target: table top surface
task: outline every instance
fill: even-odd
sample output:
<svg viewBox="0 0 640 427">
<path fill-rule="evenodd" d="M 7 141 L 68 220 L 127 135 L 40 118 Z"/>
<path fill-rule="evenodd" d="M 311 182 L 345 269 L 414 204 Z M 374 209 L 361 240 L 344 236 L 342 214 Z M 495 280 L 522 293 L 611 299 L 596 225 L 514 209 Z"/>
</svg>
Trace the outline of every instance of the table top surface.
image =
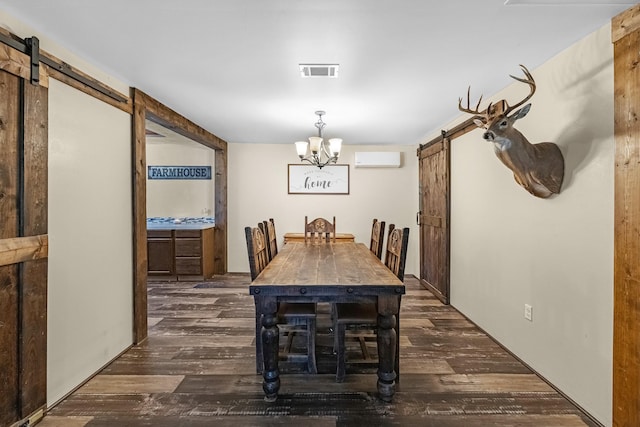
<svg viewBox="0 0 640 427">
<path fill-rule="evenodd" d="M 277 287 L 306 286 L 312 294 L 315 287 L 346 287 L 361 290 L 365 288 L 371 290 L 375 289 L 399 295 L 406 292 L 403 284 L 363 243 L 346 243 L 334 244 L 330 243 L 310 244 L 291 242 L 283 246 L 276 256 L 250 285 L 251 293 L 255 294 L 257 287 L 262 289 Z"/>
</svg>

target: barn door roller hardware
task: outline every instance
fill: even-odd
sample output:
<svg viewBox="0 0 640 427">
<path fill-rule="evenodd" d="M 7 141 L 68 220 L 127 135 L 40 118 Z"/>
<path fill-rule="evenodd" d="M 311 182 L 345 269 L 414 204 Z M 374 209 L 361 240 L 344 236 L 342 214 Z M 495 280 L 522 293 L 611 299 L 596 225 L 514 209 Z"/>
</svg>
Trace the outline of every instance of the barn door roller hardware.
<svg viewBox="0 0 640 427">
<path fill-rule="evenodd" d="M 40 55 L 39 44 L 37 37 L 33 37 L 24 39 L 14 38 L 4 33 L 0 32 L 0 42 L 30 56 L 31 60 L 31 83 L 38 84 L 39 80 L 39 61 L 63 74 L 83 84 L 116 101 L 126 103 L 128 99 L 93 80 L 89 79 L 73 70 L 69 65 L 62 61 L 59 62 L 44 55 Z"/>
<path fill-rule="evenodd" d="M 30 82 L 35 85 L 39 85 L 39 65 L 40 61 L 39 42 L 38 38 L 34 36 L 35 37 L 27 38 L 25 40 L 25 44 L 29 51 L 31 70 L 30 76 L 31 74 Z"/>
</svg>

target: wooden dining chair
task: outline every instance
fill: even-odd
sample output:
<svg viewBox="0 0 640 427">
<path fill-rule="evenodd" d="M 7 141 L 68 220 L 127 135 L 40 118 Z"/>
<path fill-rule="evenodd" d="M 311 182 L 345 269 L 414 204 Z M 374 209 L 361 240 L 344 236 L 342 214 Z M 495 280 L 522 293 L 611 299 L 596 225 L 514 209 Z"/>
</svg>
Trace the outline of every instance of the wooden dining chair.
<svg viewBox="0 0 640 427">
<path fill-rule="evenodd" d="M 267 244 L 264 234 L 260 228 L 245 227 L 245 234 L 247 246 L 249 261 L 252 282 L 269 263 Z"/>
<path fill-rule="evenodd" d="M 392 223 L 390 226 L 387 243 L 385 259 L 384 263 L 402 282 L 404 278 L 405 265 L 409 234 L 409 228 L 397 229 Z"/>
<path fill-rule="evenodd" d="M 385 221 L 378 221 L 377 219 L 373 219 L 372 229 L 370 243 L 370 250 L 380 259 L 382 259 L 383 247 L 383 243 L 385 227 Z"/>
<path fill-rule="evenodd" d="M 335 244 L 336 238 L 336 224 L 335 215 L 333 218 L 333 222 L 329 222 L 327 219 L 321 218 L 317 218 L 310 222 L 308 221 L 308 217 L 305 215 L 304 238 L 305 243 L 311 242 L 315 242 L 319 243 L 323 242 L 329 243 L 330 241 Z"/>
<path fill-rule="evenodd" d="M 276 236 L 274 219 L 270 218 L 268 221 L 264 221 L 258 224 L 259 227 L 263 232 L 265 236 L 268 255 L 269 261 L 270 261 L 277 255 L 278 251 L 277 238 Z"/>
<path fill-rule="evenodd" d="M 299 331 L 301 326 L 305 327 L 307 339 L 307 354 L 301 357 L 306 359 L 308 373 L 317 373 L 315 350 L 316 320 L 316 303 L 278 303 L 278 324 L 285 326 L 280 330 L 285 339 L 284 349 L 280 353 L 283 358 L 292 361 L 300 360 L 301 356 L 291 351 L 295 334 Z M 245 227 L 245 234 L 247 245 L 251 276 L 252 282 L 270 262 L 268 255 L 267 241 L 260 227 Z M 261 338 L 262 320 L 256 308 L 256 328 L 255 332 L 256 352 L 256 373 L 262 373 L 263 369 L 262 336 Z"/>
<path fill-rule="evenodd" d="M 379 259 L 382 259 L 384 234 L 385 226 L 385 221 L 378 221 L 377 219 L 373 219 L 370 243 L 370 248 L 371 252 L 375 254 Z M 331 318 L 333 318 L 335 311 L 335 304 L 331 304 Z"/>
<path fill-rule="evenodd" d="M 346 328 L 370 331 L 377 331 L 377 306 L 373 303 L 338 303 L 335 308 L 334 319 L 334 350 L 337 356 L 336 381 L 343 382 L 346 372 Z M 397 229 L 390 223 L 387 241 L 387 249 L 385 259 L 385 265 L 403 282 L 409 233 L 409 228 Z M 373 361 L 366 346 L 366 338 L 371 336 L 371 333 L 363 334 L 356 334 L 365 361 Z M 399 345 L 397 341 L 395 366 L 396 374 L 399 379 Z M 399 339 L 399 315 L 396 319 L 396 327 L 397 339 Z"/>
</svg>

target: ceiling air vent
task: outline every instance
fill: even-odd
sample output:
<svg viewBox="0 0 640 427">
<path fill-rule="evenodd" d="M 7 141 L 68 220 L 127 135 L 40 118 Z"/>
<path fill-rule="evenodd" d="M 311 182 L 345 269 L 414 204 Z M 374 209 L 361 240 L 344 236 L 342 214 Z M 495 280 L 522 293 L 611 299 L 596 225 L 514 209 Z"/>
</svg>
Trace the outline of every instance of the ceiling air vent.
<svg viewBox="0 0 640 427">
<path fill-rule="evenodd" d="M 337 78 L 338 76 L 339 64 L 299 64 L 300 73 L 303 78 L 319 77 L 330 78 Z"/>
</svg>

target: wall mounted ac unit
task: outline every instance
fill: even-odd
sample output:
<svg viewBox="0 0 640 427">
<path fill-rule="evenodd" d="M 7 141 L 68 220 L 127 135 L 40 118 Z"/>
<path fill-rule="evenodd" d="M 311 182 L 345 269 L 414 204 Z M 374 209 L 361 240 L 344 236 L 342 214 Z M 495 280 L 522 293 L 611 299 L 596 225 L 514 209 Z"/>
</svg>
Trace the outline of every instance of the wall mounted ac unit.
<svg viewBox="0 0 640 427">
<path fill-rule="evenodd" d="M 379 167 L 400 167 L 400 152 L 355 152 L 355 168 Z"/>
</svg>

